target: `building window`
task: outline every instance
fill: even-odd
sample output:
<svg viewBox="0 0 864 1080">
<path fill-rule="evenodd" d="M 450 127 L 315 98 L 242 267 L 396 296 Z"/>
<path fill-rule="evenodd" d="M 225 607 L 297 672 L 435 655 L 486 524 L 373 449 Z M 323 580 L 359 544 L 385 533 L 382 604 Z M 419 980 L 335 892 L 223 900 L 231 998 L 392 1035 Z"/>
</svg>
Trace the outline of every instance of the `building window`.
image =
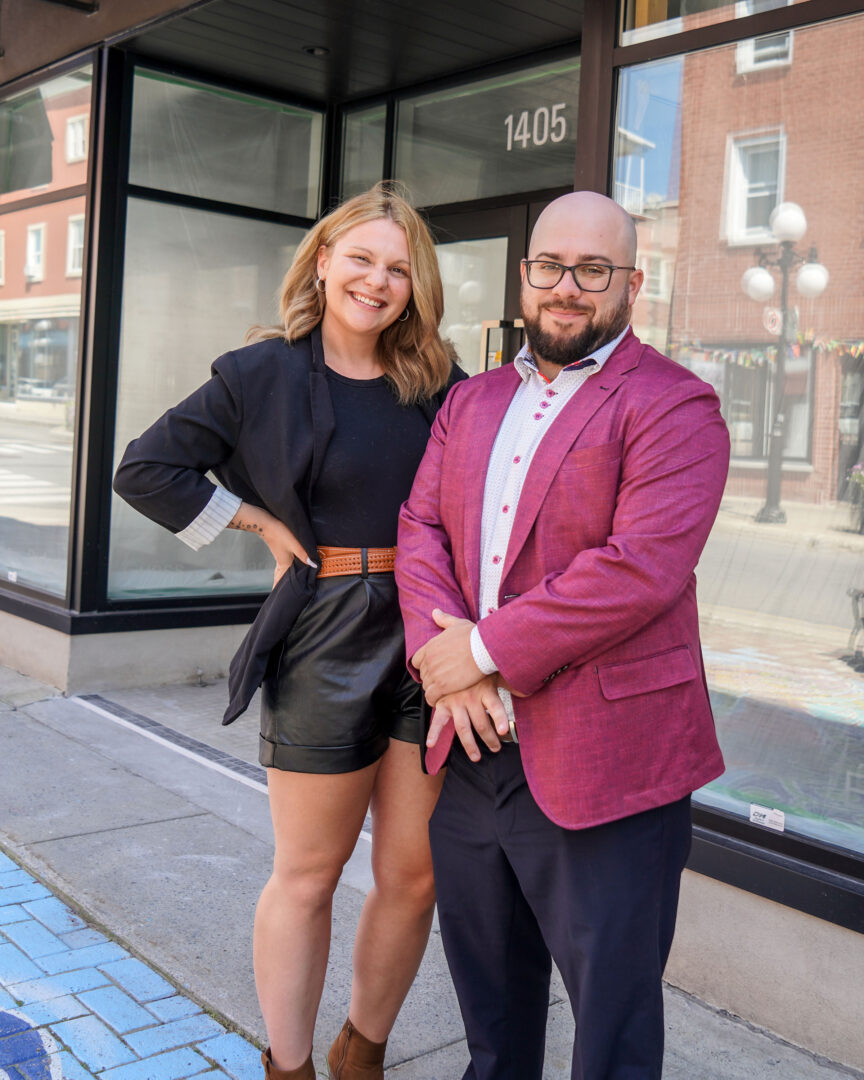
<svg viewBox="0 0 864 1080">
<path fill-rule="evenodd" d="M 642 292 L 647 298 L 658 299 L 669 299 L 669 262 L 660 255 L 649 254 L 639 259 L 640 267 L 644 273 L 644 281 Z"/>
<path fill-rule="evenodd" d="M 66 119 L 66 163 L 74 163 L 86 160 L 87 154 L 87 139 L 89 118 L 87 114 Z"/>
<path fill-rule="evenodd" d="M 395 175 L 407 184 L 419 206 L 431 206 L 568 185 L 572 182 L 578 108 L 580 58 L 572 56 L 466 84 L 402 98 L 397 107 Z"/>
<path fill-rule="evenodd" d="M 45 230 L 45 224 L 28 225 L 26 246 L 25 279 L 29 282 L 43 281 L 44 276 Z"/>
<path fill-rule="evenodd" d="M 728 142 L 726 208 L 726 239 L 731 244 L 773 242 L 769 221 L 772 210 L 781 201 L 785 166 L 785 135 L 779 131 L 761 134 L 730 137 Z"/>
<path fill-rule="evenodd" d="M 84 231 L 84 215 L 75 215 L 70 217 L 68 222 L 66 275 L 70 277 L 81 276 L 83 265 Z"/>
<path fill-rule="evenodd" d="M 736 63 L 738 74 L 789 65 L 792 61 L 793 31 L 786 31 L 743 41 L 738 44 L 736 50 Z"/>
</svg>

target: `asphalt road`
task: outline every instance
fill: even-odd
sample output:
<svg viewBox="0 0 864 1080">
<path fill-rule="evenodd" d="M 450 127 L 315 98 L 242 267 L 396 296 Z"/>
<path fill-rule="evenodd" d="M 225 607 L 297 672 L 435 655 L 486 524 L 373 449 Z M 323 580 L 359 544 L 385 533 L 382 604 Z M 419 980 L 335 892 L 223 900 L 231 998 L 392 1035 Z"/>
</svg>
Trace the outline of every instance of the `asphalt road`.
<svg viewBox="0 0 864 1080">
<path fill-rule="evenodd" d="M 846 591 L 851 587 L 864 589 L 864 547 L 859 551 L 821 543 L 814 545 L 806 536 L 786 534 L 773 540 L 761 528 L 758 533 L 726 531 L 721 523 L 711 536 L 697 568 L 698 594 L 701 603 L 718 605 L 775 616 L 838 627 L 847 632 L 852 628 L 852 606 Z"/>
</svg>

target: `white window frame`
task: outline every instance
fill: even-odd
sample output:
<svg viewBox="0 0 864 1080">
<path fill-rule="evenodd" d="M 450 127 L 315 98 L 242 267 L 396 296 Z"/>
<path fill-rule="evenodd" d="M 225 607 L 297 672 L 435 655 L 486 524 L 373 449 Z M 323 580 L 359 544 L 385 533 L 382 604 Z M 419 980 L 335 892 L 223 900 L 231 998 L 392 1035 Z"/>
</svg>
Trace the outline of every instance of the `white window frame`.
<svg viewBox="0 0 864 1080">
<path fill-rule="evenodd" d="M 743 74 L 787 66 L 791 65 L 793 57 L 793 30 L 789 30 L 744 40 L 738 43 L 736 49 L 736 66 L 738 74 Z M 783 39 L 783 48 L 773 52 L 760 53 L 758 45 L 774 38 Z"/>
<path fill-rule="evenodd" d="M 85 113 L 67 118 L 65 134 L 65 145 L 66 163 L 72 163 L 85 161 L 87 157 L 89 128 L 89 114 Z M 76 133 L 80 131 L 80 135 Z"/>
<path fill-rule="evenodd" d="M 739 74 L 760 71 L 792 64 L 794 31 L 788 30 L 740 41 L 736 47 L 736 69 Z M 741 18 L 767 9 L 757 0 L 736 0 L 736 17 Z M 785 49 L 760 54 L 759 43 L 773 38 L 782 39 Z M 793 0 L 785 0 L 786 7 Z M 772 4 L 771 10 L 777 6 Z"/>
<path fill-rule="evenodd" d="M 778 149 L 777 183 L 775 205 L 783 201 L 785 184 L 786 160 L 786 134 L 782 127 L 739 133 L 730 133 L 727 137 L 726 168 L 724 191 L 723 237 L 729 245 L 751 245 L 774 242 L 770 227 L 747 228 L 746 223 L 749 183 L 744 167 L 745 151 L 764 145 L 776 145 Z"/>
<path fill-rule="evenodd" d="M 639 261 L 644 275 L 644 281 L 641 293 L 647 298 L 663 300 L 668 300 L 670 292 L 669 287 L 669 273 L 670 265 L 669 260 L 662 255 L 648 252 L 641 256 Z M 655 259 L 659 270 L 655 276 L 651 274 L 651 263 Z M 652 287 L 656 281 L 657 287 Z"/>
<path fill-rule="evenodd" d="M 0 230 L 0 286 L 5 285 L 5 230 Z"/>
<path fill-rule="evenodd" d="M 45 223 L 38 223 L 27 226 L 27 235 L 24 273 L 27 281 L 32 282 L 44 281 L 46 252 L 46 235 L 47 231 Z M 36 235 L 40 235 L 38 263 L 31 261 L 31 237 Z"/>
<path fill-rule="evenodd" d="M 67 239 L 66 277 L 81 277 L 83 270 L 83 259 L 85 238 L 84 233 L 84 214 L 76 214 L 68 216 Z M 73 247 L 73 234 L 80 222 L 80 245 Z M 76 267 L 73 256 L 77 249 L 79 253 L 79 263 Z"/>
</svg>

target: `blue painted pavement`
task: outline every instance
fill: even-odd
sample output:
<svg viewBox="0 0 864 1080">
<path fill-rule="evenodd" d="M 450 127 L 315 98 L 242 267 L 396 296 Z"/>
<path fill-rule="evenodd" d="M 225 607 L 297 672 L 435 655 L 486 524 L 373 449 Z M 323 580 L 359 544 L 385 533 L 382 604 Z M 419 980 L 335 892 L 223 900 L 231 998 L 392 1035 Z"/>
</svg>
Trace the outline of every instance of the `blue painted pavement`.
<svg viewBox="0 0 864 1080">
<path fill-rule="evenodd" d="M 11 1080 L 178 1080 L 189 1077 L 211 1080 L 261 1080 L 260 1052 L 250 1042 L 220 1025 L 154 970 L 94 929 L 0 851 L 0 1078 Z"/>
</svg>

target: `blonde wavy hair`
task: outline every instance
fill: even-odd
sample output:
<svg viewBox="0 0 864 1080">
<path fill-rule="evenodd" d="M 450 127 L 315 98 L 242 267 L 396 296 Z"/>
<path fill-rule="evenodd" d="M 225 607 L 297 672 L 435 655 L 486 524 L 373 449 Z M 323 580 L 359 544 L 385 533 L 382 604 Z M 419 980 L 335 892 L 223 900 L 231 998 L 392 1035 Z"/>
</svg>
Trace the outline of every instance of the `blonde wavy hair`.
<svg viewBox="0 0 864 1080">
<path fill-rule="evenodd" d="M 302 241 L 279 290 L 281 325 L 273 327 L 253 327 L 247 336 L 247 342 L 281 337 L 291 344 L 309 334 L 323 319 L 326 296 L 316 288 L 318 252 L 322 246 L 329 248 L 355 226 L 387 217 L 404 230 L 408 244 L 412 289 L 407 318 L 393 323 L 382 332 L 378 342 L 379 360 L 402 404 L 411 404 L 442 389 L 448 381 L 454 352 L 449 343 L 441 339 L 438 328 L 443 315 L 443 292 L 434 244 L 427 225 L 396 184 L 384 181 L 377 184 L 370 190 L 348 199 L 317 222 Z"/>
</svg>

